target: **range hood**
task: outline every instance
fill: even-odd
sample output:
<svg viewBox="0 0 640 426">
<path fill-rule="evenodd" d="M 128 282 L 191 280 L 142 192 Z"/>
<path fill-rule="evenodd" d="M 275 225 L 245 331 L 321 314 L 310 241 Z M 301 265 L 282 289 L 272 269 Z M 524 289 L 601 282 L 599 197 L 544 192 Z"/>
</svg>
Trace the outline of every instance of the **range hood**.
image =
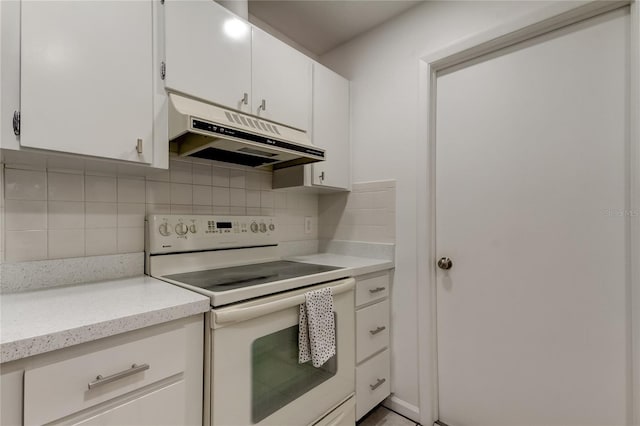
<svg viewBox="0 0 640 426">
<path fill-rule="evenodd" d="M 325 150 L 310 145 L 307 133 L 302 131 L 227 109 L 211 104 L 176 94 L 169 93 L 169 140 L 176 144 L 178 155 L 196 157 L 239 164 L 271 170 L 321 161 L 325 159 Z"/>
</svg>

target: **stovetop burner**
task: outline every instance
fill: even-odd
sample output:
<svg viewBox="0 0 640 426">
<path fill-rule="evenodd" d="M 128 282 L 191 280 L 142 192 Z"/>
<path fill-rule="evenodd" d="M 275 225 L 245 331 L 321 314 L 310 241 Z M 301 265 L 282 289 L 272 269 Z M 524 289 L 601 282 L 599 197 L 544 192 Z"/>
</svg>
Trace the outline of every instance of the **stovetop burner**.
<svg viewBox="0 0 640 426">
<path fill-rule="evenodd" d="M 316 274 L 344 268 L 338 267 L 288 261 L 273 261 L 263 263 L 216 269 L 212 269 L 176 274 L 163 276 L 164 278 L 197 287 L 214 292 L 222 292 L 235 289 Z"/>
</svg>

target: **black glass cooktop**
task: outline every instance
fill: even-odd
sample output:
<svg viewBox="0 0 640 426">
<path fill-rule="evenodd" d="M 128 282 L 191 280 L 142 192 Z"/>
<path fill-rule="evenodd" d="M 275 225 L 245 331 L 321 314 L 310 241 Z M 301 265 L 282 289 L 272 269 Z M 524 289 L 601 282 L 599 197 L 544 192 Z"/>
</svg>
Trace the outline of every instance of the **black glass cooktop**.
<svg viewBox="0 0 640 426">
<path fill-rule="evenodd" d="M 321 273 L 344 268 L 330 266 L 288 261 L 275 261 L 264 263 L 217 269 L 212 269 L 164 276 L 165 278 L 211 291 L 218 292 L 262 284 Z"/>
</svg>

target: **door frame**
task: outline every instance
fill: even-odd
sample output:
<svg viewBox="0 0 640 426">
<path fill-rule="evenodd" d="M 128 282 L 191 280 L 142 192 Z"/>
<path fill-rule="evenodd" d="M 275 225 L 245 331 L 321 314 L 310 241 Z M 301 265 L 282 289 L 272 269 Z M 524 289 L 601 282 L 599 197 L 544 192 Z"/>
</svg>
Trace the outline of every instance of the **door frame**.
<svg viewBox="0 0 640 426">
<path fill-rule="evenodd" d="M 459 41 L 438 51 L 423 55 L 419 61 L 419 117 L 427 117 L 419 123 L 417 155 L 417 238 L 418 350 L 420 423 L 425 426 L 433 424 L 438 418 L 437 330 L 436 325 L 436 268 L 435 213 L 436 209 L 435 188 L 435 161 L 436 73 L 440 70 L 478 57 L 621 7 L 630 6 L 630 70 L 629 141 L 627 171 L 630 183 L 627 189 L 630 201 L 627 207 L 627 227 L 630 236 L 628 243 L 629 256 L 627 266 L 630 279 L 627 285 L 627 303 L 628 333 L 631 344 L 629 348 L 629 368 L 632 376 L 628 386 L 628 403 L 627 424 L 640 426 L 640 262 L 632 263 L 631 259 L 640 259 L 640 0 L 606 1 L 559 2 L 481 33 Z"/>
</svg>

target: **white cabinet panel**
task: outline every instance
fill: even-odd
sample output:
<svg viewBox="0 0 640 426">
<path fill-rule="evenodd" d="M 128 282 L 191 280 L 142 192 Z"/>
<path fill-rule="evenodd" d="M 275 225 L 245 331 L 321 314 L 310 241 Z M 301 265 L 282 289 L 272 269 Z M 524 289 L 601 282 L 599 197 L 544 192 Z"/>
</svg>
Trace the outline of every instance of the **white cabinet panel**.
<svg viewBox="0 0 640 426">
<path fill-rule="evenodd" d="M 310 129 L 311 93 L 311 83 L 312 63 L 310 59 L 294 49 L 263 31 L 254 27 L 252 33 L 252 86 L 253 92 L 252 96 L 253 104 L 252 114 L 302 130 Z M 264 100 L 264 108 L 261 107 Z"/>
<path fill-rule="evenodd" d="M 388 346 L 389 338 L 389 301 L 385 300 L 368 307 L 360 309 L 356 312 L 356 340 L 357 354 L 356 361 L 359 363 L 376 352 Z"/>
<path fill-rule="evenodd" d="M 152 84 L 152 1 L 117 2 L 107 1 L 84 2 L 70 1 L 24 1 L 21 12 L 21 146 L 148 163 L 152 160 L 153 107 Z M 138 138 L 143 141 L 143 153 L 139 154 L 136 148 Z"/>
<path fill-rule="evenodd" d="M 351 161 L 349 137 L 350 110 L 349 99 L 349 81 L 320 64 L 314 63 L 313 70 L 313 144 L 323 148 L 327 151 L 327 161 L 312 164 L 312 181 L 314 185 L 328 186 L 337 188 L 350 189 L 351 170 L 350 165 Z"/>
<path fill-rule="evenodd" d="M 390 394 L 390 360 L 389 351 L 388 349 L 363 363 L 356 368 L 356 418 L 359 419 L 383 400 Z"/>
<path fill-rule="evenodd" d="M 356 306 L 358 307 L 365 304 L 386 298 L 389 294 L 390 279 L 389 272 L 385 271 L 384 272 L 361 276 L 357 276 L 356 295 Z"/>
<path fill-rule="evenodd" d="M 249 113 L 251 109 L 251 29 L 250 25 L 213 1 L 166 0 L 165 5 L 165 51 L 167 67 L 165 84 L 168 89 L 186 94 Z M 246 103 L 242 102 L 245 92 L 247 96 Z"/>
</svg>

